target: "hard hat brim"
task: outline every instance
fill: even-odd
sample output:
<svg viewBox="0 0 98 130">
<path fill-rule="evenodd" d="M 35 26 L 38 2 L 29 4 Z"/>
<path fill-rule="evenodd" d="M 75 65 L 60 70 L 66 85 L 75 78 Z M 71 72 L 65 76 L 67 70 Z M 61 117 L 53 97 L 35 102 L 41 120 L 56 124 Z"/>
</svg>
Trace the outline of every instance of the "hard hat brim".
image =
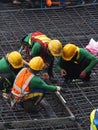
<svg viewBox="0 0 98 130">
<path fill-rule="evenodd" d="M 65 58 L 65 57 L 62 53 L 62 58 L 67 61 L 70 61 L 73 57 L 73 56 L 69 58 Z"/>
<path fill-rule="evenodd" d="M 61 56 L 61 54 L 62 53 L 56 54 L 51 51 L 51 54 L 54 56 L 58 56 L 56 57 Z"/>
<path fill-rule="evenodd" d="M 21 65 L 16 66 L 12 65 L 13 67 L 13 68 L 17 69 L 22 67 L 23 65 L 23 63 L 19 64 Z"/>
</svg>

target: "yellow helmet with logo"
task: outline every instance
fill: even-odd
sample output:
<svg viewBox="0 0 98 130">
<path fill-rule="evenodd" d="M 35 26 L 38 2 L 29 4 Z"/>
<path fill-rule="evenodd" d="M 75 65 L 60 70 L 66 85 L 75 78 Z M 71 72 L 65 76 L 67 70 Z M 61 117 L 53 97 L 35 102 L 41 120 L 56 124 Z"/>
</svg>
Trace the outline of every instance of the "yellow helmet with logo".
<svg viewBox="0 0 98 130">
<path fill-rule="evenodd" d="M 23 65 L 23 59 L 20 53 L 16 51 L 14 51 L 12 52 L 7 54 L 7 57 L 6 55 L 8 62 L 13 66 L 11 67 L 18 69 L 16 68 L 21 68 Z"/>
<path fill-rule="evenodd" d="M 58 40 L 51 40 L 48 45 L 48 48 L 52 55 L 55 56 L 60 56 L 62 51 L 62 43 Z"/>
<path fill-rule="evenodd" d="M 70 61 L 74 56 L 78 50 L 78 47 L 76 45 L 69 43 L 67 44 L 63 47 L 62 58 L 67 61 Z"/>
<path fill-rule="evenodd" d="M 34 70 L 38 71 L 42 70 L 44 66 L 44 62 L 42 58 L 39 56 L 37 56 L 33 58 L 29 61 L 29 67 Z"/>
</svg>

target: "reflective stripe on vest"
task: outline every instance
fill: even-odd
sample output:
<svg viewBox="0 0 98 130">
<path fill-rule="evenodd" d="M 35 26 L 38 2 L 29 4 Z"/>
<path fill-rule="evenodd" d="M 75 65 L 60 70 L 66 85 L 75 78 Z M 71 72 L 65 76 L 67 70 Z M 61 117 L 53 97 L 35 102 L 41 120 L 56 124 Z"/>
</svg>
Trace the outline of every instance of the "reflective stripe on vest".
<svg viewBox="0 0 98 130">
<path fill-rule="evenodd" d="M 41 45 L 42 49 L 42 50 L 41 56 L 46 64 L 47 61 L 46 54 L 47 52 L 48 44 L 51 40 L 51 39 L 47 37 L 47 36 L 40 32 L 35 32 L 31 34 L 31 38 L 30 38 L 32 42 L 37 42 Z"/>
<path fill-rule="evenodd" d="M 34 76 L 35 75 L 31 73 L 27 68 L 23 68 L 18 74 L 16 77 L 15 81 L 12 88 L 12 94 L 16 96 L 18 100 L 19 97 L 20 98 L 29 93 L 29 84 L 31 80 Z"/>
<path fill-rule="evenodd" d="M 41 32 L 35 32 L 31 34 L 31 39 L 30 37 L 31 41 L 42 43 L 47 43 L 52 40 L 46 36 L 46 35 Z"/>
</svg>

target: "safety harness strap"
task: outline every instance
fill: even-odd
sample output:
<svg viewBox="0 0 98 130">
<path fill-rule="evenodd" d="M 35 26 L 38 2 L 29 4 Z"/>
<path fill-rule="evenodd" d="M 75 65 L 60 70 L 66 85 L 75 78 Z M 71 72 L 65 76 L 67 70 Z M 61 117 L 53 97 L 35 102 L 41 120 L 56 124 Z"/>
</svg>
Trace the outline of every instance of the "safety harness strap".
<svg viewBox="0 0 98 130">
<path fill-rule="evenodd" d="M 39 97 L 35 103 L 34 102 L 35 107 L 40 101 L 43 97 L 43 93 L 37 92 L 33 93 L 30 93 L 22 98 L 24 99 L 22 100 L 33 99 L 35 97 L 39 96 Z"/>
</svg>

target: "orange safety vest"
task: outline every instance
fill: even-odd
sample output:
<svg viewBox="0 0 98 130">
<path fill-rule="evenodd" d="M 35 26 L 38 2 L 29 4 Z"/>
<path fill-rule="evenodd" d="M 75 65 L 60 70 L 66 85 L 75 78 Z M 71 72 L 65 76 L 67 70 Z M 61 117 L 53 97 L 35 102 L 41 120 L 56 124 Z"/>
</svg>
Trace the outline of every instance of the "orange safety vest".
<svg viewBox="0 0 98 130">
<path fill-rule="evenodd" d="M 25 95 L 29 94 L 30 90 L 29 89 L 29 84 L 31 80 L 34 76 L 35 75 L 31 73 L 27 68 L 23 68 L 18 74 L 16 77 L 15 81 L 12 88 L 12 93 L 14 97 L 17 101 L 19 101 L 23 100 L 24 96 L 27 96 Z"/>
</svg>

